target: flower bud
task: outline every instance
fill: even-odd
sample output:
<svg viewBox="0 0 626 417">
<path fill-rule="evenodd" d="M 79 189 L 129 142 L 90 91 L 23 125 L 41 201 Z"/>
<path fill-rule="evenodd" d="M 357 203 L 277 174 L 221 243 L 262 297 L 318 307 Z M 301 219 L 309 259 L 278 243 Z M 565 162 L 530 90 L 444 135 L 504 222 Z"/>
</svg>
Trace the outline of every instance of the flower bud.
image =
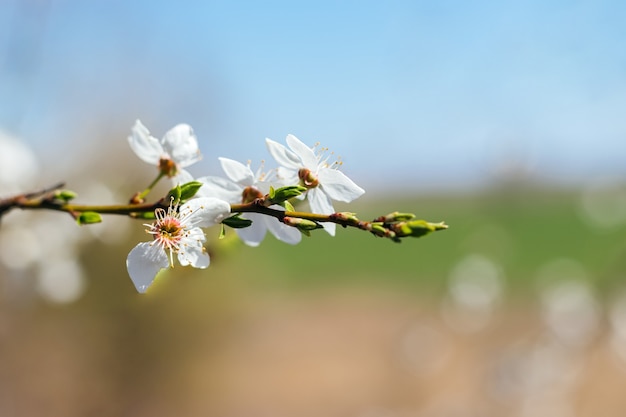
<svg viewBox="0 0 626 417">
<path fill-rule="evenodd" d="M 330 215 L 330 217 L 343 222 L 358 223 L 359 219 L 357 218 L 355 213 L 349 212 L 338 212 Z"/>
<path fill-rule="evenodd" d="M 396 228 L 396 232 L 399 237 L 411 236 L 412 237 L 420 237 L 428 234 L 435 231 L 440 230 L 446 229 L 449 227 L 442 222 L 440 223 L 431 223 L 424 220 L 412 220 L 407 222 L 398 223 Z"/>
<path fill-rule="evenodd" d="M 74 192 L 70 190 L 57 190 L 54 195 L 54 199 L 60 200 L 64 202 L 68 202 L 73 199 L 77 197 L 77 193 Z"/>
<path fill-rule="evenodd" d="M 396 212 L 391 213 L 384 216 L 382 216 L 374 220 L 376 222 L 390 223 L 402 221 L 407 221 L 412 219 L 415 218 L 415 215 L 411 213 L 401 213 L 396 211 Z"/>
<path fill-rule="evenodd" d="M 302 231 L 308 231 L 318 229 L 324 227 L 322 225 L 316 222 L 311 220 L 285 216 L 282 221 L 287 225 L 295 227 Z"/>
<path fill-rule="evenodd" d="M 80 225 L 99 223 L 102 222 L 102 218 L 100 214 L 96 212 L 92 212 L 86 211 L 88 212 L 82 212 L 76 219 L 77 223 Z"/>
<path fill-rule="evenodd" d="M 374 234 L 378 236 L 384 237 L 388 235 L 389 231 L 389 230 L 379 223 L 373 223 L 372 222 L 370 231 Z"/>
</svg>

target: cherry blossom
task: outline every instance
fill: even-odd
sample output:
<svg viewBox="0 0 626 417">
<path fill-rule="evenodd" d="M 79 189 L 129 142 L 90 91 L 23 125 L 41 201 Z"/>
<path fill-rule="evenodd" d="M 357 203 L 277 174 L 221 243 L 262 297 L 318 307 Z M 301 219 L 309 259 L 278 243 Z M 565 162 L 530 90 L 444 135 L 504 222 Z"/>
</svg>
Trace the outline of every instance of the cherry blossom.
<svg viewBox="0 0 626 417">
<path fill-rule="evenodd" d="M 217 197 L 234 204 L 247 203 L 264 196 L 269 190 L 271 178 L 262 172 L 262 167 L 254 174 L 250 166 L 228 158 L 219 158 L 222 168 L 229 179 L 211 176 L 196 179 L 204 184 L 197 195 Z M 258 213 L 245 213 L 241 217 L 249 219 L 253 222 L 251 226 L 236 231 L 240 239 L 249 246 L 258 246 L 264 238 L 268 230 L 279 240 L 291 244 L 298 244 L 301 239 L 301 232 L 297 229 L 280 222 L 275 218 Z M 274 204 L 271 208 L 283 210 L 280 206 Z"/>
<path fill-rule="evenodd" d="M 299 184 L 307 188 L 306 197 L 314 213 L 329 215 L 335 212 L 332 204 L 332 200 L 344 202 L 350 202 L 364 194 L 364 190 L 357 185 L 338 169 L 341 164 L 340 162 L 328 163 L 329 158 L 325 155 L 326 149 L 322 149 L 316 153 L 314 148 L 310 148 L 293 135 L 289 134 L 286 139 L 289 148 L 270 139 L 265 140 L 270 153 L 279 164 L 278 174 L 282 180 L 292 184 Z M 334 236 L 336 227 L 335 223 L 323 223 L 324 228 L 330 235 Z"/>
<path fill-rule="evenodd" d="M 184 124 L 178 124 L 168 131 L 161 140 L 151 136 L 149 130 L 137 119 L 128 140 L 131 148 L 140 159 L 150 164 L 156 165 L 161 172 L 171 178 L 174 184 L 180 184 L 191 181 L 193 178 L 184 168 L 189 166 L 198 161 L 202 158 L 198 145 L 198 141 L 190 125 Z"/>
<path fill-rule="evenodd" d="M 177 203 L 171 203 L 168 209 L 157 209 L 155 213 L 156 219 L 154 223 L 147 225 L 147 232 L 153 236 L 153 241 L 139 243 L 130 252 L 127 258 L 127 268 L 130 276 L 138 292 L 144 293 L 152 283 L 157 273 L 162 269 L 168 267 L 173 267 L 173 258 L 176 253 L 179 263 L 184 266 L 188 265 L 203 269 L 209 266 L 210 258 L 202 244 L 207 239 L 201 227 L 209 227 L 222 221 L 230 212 L 230 205 L 225 201 L 215 198 L 195 198 L 182 205 L 179 210 Z"/>
</svg>

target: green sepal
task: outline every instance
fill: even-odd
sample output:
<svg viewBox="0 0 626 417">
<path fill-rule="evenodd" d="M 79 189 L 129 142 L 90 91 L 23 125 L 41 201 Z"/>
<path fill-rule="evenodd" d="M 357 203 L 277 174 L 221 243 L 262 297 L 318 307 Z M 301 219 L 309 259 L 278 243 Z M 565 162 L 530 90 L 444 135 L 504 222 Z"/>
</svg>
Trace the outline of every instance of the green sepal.
<svg viewBox="0 0 626 417">
<path fill-rule="evenodd" d="M 225 238 L 226 234 L 226 232 L 224 224 L 220 224 L 220 231 L 218 239 L 222 240 L 223 239 Z"/>
<path fill-rule="evenodd" d="M 387 223 L 398 222 L 403 221 L 407 221 L 411 220 L 415 218 L 415 215 L 411 213 L 401 213 L 396 211 L 376 219 L 375 221 Z"/>
<path fill-rule="evenodd" d="M 280 204 L 284 209 L 285 207 L 285 211 L 290 212 L 294 212 L 295 210 L 294 206 L 288 201 L 286 201 L 288 200 L 284 201 Z"/>
<path fill-rule="evenodd" d="M 252 221 L 248 219 L 242 218 L 240 217 L 242 213 L 239 213 L 232 216 L 223 220 L 222 223 L 223 224 L 236 229 L 244 228 L 248 227 L 252 225 Z"/>
<path fill-rule="evenodd" d="M 389 231 L 382 224 L 378 223 L 372 223 L 371 228 L 371 232 L 376 235 L 379 236 L 383 237 L 387 235 Z"/>
<path fill-rule="evenodd" d="M 195 196 L 195 195 L 202 186 L 203 184 L 198 181 L 191 181 L 180 186 L 181 192 L 180 198 L 181 202 L 187 201 L 188 200 Z"/>
<path fill-rule="evenodd" d="M 69 190 L 57 190 L 54 195 L 54 199 L 60 200 L 64 202 L 68 202 L 73 199 L 77 197 L 77 193 L 73 191 Z"/>
<path fill-rule="evenodd" d="M 92 224 L 98 223 L 102 222 L 102 218 L 100 214 L 96 212 L 92 212 L 89 211 L 80 213 L 76 220 L 79 225 Z"/>
<path fill-rule="evenodd" d="M 269 199 L 272 204 L 279 204 L 292 198 L 299 196 L 308 189 L 307 188 L 299 185 L 294 185 L 292 186 L 288 186 L 275 189 L 272 187 L 270 187 L 270 191 L 268 195 Z"/>
</svg>

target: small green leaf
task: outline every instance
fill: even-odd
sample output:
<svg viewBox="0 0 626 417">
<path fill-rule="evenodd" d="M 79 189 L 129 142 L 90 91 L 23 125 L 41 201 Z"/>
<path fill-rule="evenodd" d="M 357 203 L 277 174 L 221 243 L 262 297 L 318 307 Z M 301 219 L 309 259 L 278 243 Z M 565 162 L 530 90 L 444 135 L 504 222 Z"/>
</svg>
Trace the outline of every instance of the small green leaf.
<svg viewBox="0 0 626 417">
<path fill-rule="evenodd" d="M 269 197 L 272 204 L 279 204 L 285 201 L 298 196 L 308 189 L 299 185 L 295 185 L 293 186 L 288 186 L 279 188 L 275 190 L 271 189 L 270 192 Z"/>
<path fill-rule="evenodd" d="M 88 212 L 83 212 L 78 216 L 76 220 L 79 225 L 91 224 L 98 223 L 102 222 L 102 218 L 100 214 L 96 212 L 92 212 L 86 211 Z"/>
<path fill-rule="evenodd" d="M 180 186 L 181 190 L 181 195 L 180 197 L 181 201 L 185 201 L 195 196 L 195 195 L 202 186 L 203 185 L 201 182 L 197 181 L 192 181 L 187 183 Z"/>
<path fill-rule="evenodd" d="M 168 201 L 173 199 L 174 202 L 180 202 L 182 194 L 182 189 L 180 185 L 177 185 L 169 191 L 166 197 L 166 201 L 167 199 Z"/>
</svg>

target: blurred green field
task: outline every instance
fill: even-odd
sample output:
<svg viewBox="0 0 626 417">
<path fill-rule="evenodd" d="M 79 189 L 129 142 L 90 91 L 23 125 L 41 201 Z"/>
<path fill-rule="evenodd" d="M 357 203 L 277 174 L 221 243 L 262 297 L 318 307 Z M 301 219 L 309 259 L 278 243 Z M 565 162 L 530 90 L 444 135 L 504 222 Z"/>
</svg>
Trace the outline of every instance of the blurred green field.
<svg viewBox="0 0 626 417">
<path fill-rule="evenodd" d="M 581 214 L 579 191 L 516 188 L 511 190 L 495 189 L 476 194 L 445 196 L 421 196 L 412 198 L 364 199 L 335 209 L 356 212 L 361 219 L 370 219 L 395 210 L 415 213 L 420 218 L 434 222 L 445 221 L 451 228 L 417 239 L 407 239 L 399 244 L 378 238 L 359 230 L 338 228 L 336 237 L 332 238 L 319 230 L 296 246 L 289 246 L 269 237 L 259 248 L 249 248 L 241 245 L 232 253 L 225 253 L 225 249 L 216 243 L 215 264 L 224 267 L 224 257 L 231 272 L 247 278 L 252 286 L 289 288 L 294 290 L 328 286 L 363 285 L 389 286 L 438 293 L 443 289 L 452 267 L 469 254 L 477 254 L 487 257 L 502 268 L 507 286 L 519 295 L 534 287 L 538 271 L 545 265 L 559 259 L 574 260 L 581 265 L 597 288 L 609 288 L 623 277 L 626 227 L 609 230 L 592 226 Z"/>
</svg>

